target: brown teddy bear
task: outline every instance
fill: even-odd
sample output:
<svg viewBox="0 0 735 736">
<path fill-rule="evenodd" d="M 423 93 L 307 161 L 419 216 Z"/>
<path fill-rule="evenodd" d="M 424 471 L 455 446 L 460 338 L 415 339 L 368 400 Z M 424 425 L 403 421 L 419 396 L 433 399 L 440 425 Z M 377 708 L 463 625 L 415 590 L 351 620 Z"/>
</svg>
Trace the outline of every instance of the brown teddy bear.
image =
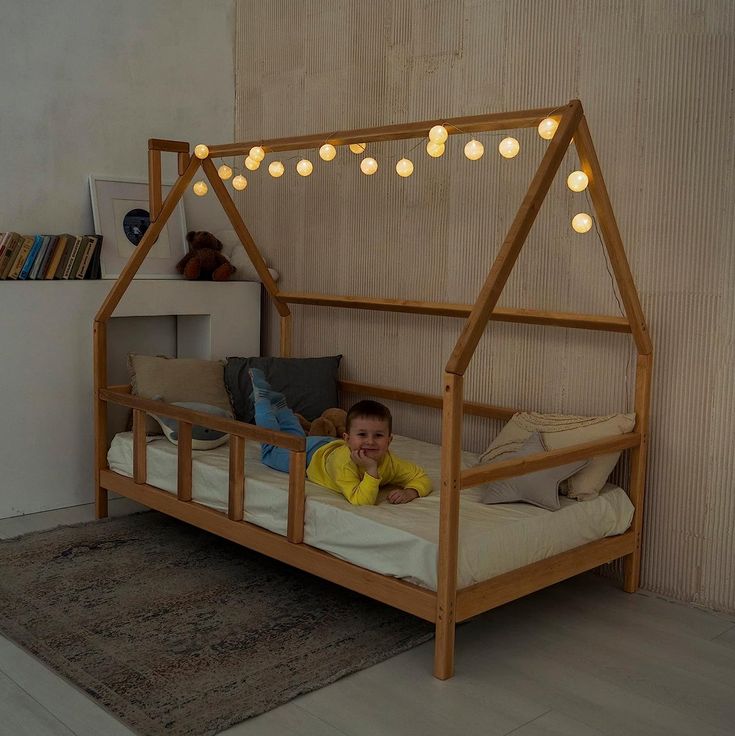
<svg viewBox="0 0 735 736">
<path fill-rule="evenodd" d="M 301 415 L 296 414 L 302 427 L 308 436 L 329 436 L 341 439 L 346 430 L 346 420 L 347 414 L 345 410 L 338 408 L 329 408 L 323 412 L 321 416 L 310 422 Z"/>
<path fill-rule="evenodd" d="M 235 273 L 236 269 L 222 253 L 223 245 L 215 236 L 206 231 L 190 231 L 186 237 L 189 244 L 189 251 L 179 262 L 175 268 L 189 280 L 205 280 L 224 281 L 229 279 L 231 275 Z"/>
</svg>

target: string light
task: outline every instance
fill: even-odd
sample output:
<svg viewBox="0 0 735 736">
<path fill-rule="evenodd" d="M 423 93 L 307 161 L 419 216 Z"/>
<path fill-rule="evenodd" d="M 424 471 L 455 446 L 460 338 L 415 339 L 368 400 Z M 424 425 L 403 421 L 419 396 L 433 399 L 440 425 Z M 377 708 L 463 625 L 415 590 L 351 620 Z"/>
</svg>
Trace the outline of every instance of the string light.
<svg viewBox="0 0 735 736">
<path fill-rule="evenodd" d="M 322 160 L 326 161 L 330 161 L 334 159 L 336 155 L 336 148 L 332 145 L 327 143 L 321 146 L 319 150 L 319 155 Z"/>
<path fill-rule="evenodd" d="M 244 190 L 247 186 L 248 183 L 246 179 L 243 175 L 238 175 L 233 178 L 232 183 L 233 188 L 240 191 Z"/>
<path fill-rule="evenodd" d="M 587 233 L 592 227 L 592 217 L 588 214 L 583 212 L 575 215 L 572 220 L 572 228 L 578 233 Z"/>
<path fill-rule="evenodd" d="M 306 159 L 302 159 L 296 164 L 296 169 L 299 175 L 303 177 L 307 177 L 312 173 L 313 169 L 313 165 L 310 160 Z"/>
<path fill-rule="evenodd" d="M 349 150 L 354 154 L 359 154 L 363 153 L 366 149 L 366 143 L 354 143 L 349 145 Z"/>
<path fill-rule="evenodd" d="M 200 159 L 204 159 L 208 157 L 209 153 L 208 147 L 204 144 L 197 144 L 194 149 L 194 153 L 196 157 Z"/>
<path fill-rule="evenodd" d="M 233 171 L 231 167 L 223 163 L 218 169 L 218 174 L 221 179 L 226 180 L 232 177 Z"/>
<path fill-rule="evenodd" d="M 268 168 L 269 174 L 274 178 L 278 178 L 284 174 L 285 168 L 281 161 L 274 161 L 270 163 Z"/>
<path fill-rule="evenodd" d="M 409 159 L 401 158 L 397 163 L 395 168 L 398 175 L 405 178 L 411 176 L 412 172 L 413 174 L 414 167 L 413 163 Z"/>
<path fill-rule="evenodd" d="M 441 125 L 436 125 L 431 128 L 429 132 L 429 137 L 430 141 L 441 144 L 445 142 L 448 137 L 448 133 L 445 127 Z"/>
<path fill-rule="evenodd" d="M 374 158 L 368 157 L 362 160 L 360 164 L 360 168 L 363 174 L 370 176 L 374 174 L 378 168 L 378 163 Z"/>
<path fill-rule="evenodd" d="M 499 143 L 498 150 L 500 155 L 507 159 L 513 158 L 519 153 L 520 147 L 518 140 L 512 137 L 506 137 Z"/>
<path fill-rule="evenodd" d="M 202 180 L 198 180 L 193 186 L 193 190 L 196 195 L 201 197 L 206 195 L 208 191 L 207 184 Z"/>
<path fill-rule="evenodd" d="M 484 155 L 484 147 L 482 143 L 476 139 L 472 139 L 464 146 L 464 155 L 470 160 L 478 160 Z"/>
<path fill-rule="evenodd" d="M 254 159 L 249 156 L 245 158 L 244 164 L 247 169 L 251 171 L 254 171 L 258 169 L 260 165 L 260 162 Z"/>
<path fill-rule="evenodd" d="M 574 192 L 581 192 L 585 190 L 589 181 L 587 176 L 583 171 L 577 170 L 567 176 L 567 187 Z"/>
<path fill-rule="evenodd" d="M 428 154 L 432 157 L 436 158 L 442 156 L 445 151 L 445 145 L 442 143 L 437 143 L 430 140 L 426 146 L 426 150 Z"/>
<path fill-rule="evenodd" d="M 254 161 L 258 162 L 258 163 L 262 162 L 265 156 L 265 150 L 260 146 L 253 146 L 249 151 L 249 157 Z"/>
<path fill-rule="evenodd" d="M 545 140 L 551 140 L 553 137 L 558 127 L 558 121 L 550 117 L 543 119 L 538 126 L 538 135 Z"/>
</svg>

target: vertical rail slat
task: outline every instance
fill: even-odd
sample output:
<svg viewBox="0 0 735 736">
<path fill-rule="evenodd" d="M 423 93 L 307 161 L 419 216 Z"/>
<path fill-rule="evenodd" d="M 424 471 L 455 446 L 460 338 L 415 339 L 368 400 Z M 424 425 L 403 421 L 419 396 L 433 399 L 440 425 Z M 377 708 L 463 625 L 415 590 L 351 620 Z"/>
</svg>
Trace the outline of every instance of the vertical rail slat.
<svg viewBox="0 0 735 736">
<path fill-rule="evenodd" d="M 153 220 L 157 219 L 160 213 L 162 201 L 161 198 L 161 151 L 149 149 L 148 154 L 149 188 L 149 203 L 150 219 Z"/>
<path fill-rule="evenodd" d="M 245 468 L 244 459 L 245 442 L 242 437 L 230 434 L 229 445 L 229 481 L 228 504 L 228 516 L 230 520 L 241 521 L 244 517 L 245 485 L 244 472 Z"/>
<path fill-rule="evenodd" d="M 191 501 L 192 497 L 192 423 L 178 421 L 178 464 L 177 487 L 177 496 L 180 501 Z"/>
<path fill-rule="evenodd" d="M 100 471 L 107 468 L 107 450 L 108 408 L 107 403 L 99 398 L 99 389 L 107 387 L 107 328 L 106 323 L 95 320 L 93 326 L 93 369 L 95 448 L 95 469 L 94 473 L 95 495 L 95 515 L 98 519 L 108 517 L 108 492 L 100 485 Z"/>
<path fill-rule="evenodd" d="M 306 452 L 292 452 L 290 457 L 287 536 L 289 542 L 302 544 L 304 536 L 305 500 Z"/>
<path fill-rule="evenodd" d="M 134 482 L 139 484 L 146 483 L 147 479 L 147 454 L 146 431 L 145 425 L 146 419 L 146 412 L 139 409 L 133 409 L 133 478 Z"/>
<path fill-rule="evenodd" d="M 445 372 L 444 377 L 442 427 L 439 538 L 437 569 L 437 598 L 434 676 L 440 679 L 447 679 L 452 676 L 454 668 L 454 648 L 456 609 L 457 554 L 458 544 L 461 435 L 463 391 L 463 377 Z"/>
<path fill-rule="evenodd" d="M 634 430 L 641 435 L 641 444 L 631 450 L 629 494 L 635 509 L 632 525 L 636 539 L 636 550 L 624 558 L 624 590 L 630 593 L 635 592 L 638 587 L 640 579 L 642 531 L 644 512 L 645 488 L 647 461 L 647 453 L 649 441 L 648 432 L 649 423 L 652 367 L 653 357 L 651 353 L 638 356 L 636 370 L 635 401 L 636 423 Z"/>
</svg>

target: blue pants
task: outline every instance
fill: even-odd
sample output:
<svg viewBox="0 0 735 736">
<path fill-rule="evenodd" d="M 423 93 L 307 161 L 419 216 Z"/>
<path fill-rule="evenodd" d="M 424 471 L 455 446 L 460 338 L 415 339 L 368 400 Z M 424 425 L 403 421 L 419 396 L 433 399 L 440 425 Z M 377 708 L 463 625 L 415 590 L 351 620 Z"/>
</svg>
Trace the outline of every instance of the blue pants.
<svg viewBox="0 0 735 736">
<path fill-rule="evenodd" d="M 255 403 L 255 422 L 257 426 L 294 435 L 294 436 L 305 437 L 305 433 L 293 411 L 287 407 L 275 411 L 269 399 L 262 398 Z M 262 462 L 270 468 L 283 472 L 288 472 L 291 452 L 287 449 L 270 444 L 261 444 Z M 316 436 L 306 437 L 306 463 L 307 467 L 315 451 L 320 447 L 334 440 L 334 437 Z"/>
</svg>

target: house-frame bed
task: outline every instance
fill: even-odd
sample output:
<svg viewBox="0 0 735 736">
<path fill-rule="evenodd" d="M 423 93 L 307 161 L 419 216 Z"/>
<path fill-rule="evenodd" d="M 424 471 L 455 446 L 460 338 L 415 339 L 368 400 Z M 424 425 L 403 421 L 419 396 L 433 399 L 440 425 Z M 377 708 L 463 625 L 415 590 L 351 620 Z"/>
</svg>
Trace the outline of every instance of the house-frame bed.
<svg viewBox="0 0 735 736">
<path fill-rule="evenodd" d="M 639 582 L 653 349 L 581 103 L 575 99 L 562 107 L 418 122 L 345 132 L 209 146 L 209 157 L 199 160 L 186 142 L 153 139 L 149 140 L 149 187 L 151 224 L 96 315 L 94 323 L 95 473 L 97 518 L 108 515 L 107 491 L 112 491 L 225 538 L 435 623 L 434 675 L 443 680 L 453 675 L 455 624 L 544 587 L 622 557 L 625 591 L 634 592 Z M 302 438 L 134 396 L 129 387 L 107 385 L 107 323 L 125 291 L 200 166 L 228 216 L 280 316 L 280 356 L 290 356 L 292 325 L 291 304 L 413 313 L 464 319 L 464 327 L 444 370 L 442 395 L 436 396 L 349 381 L 340 381 L 341 390 L 436 408 L 442 411 L 440 508 L 436 591 L 362 568 L 304 543 L 305 495 L 305 444 Z M 443 124 L 450 134 L 534 127 L 551 114 L 560 122 L 474 304 L 443 303 L 286 292 L 280 291 L 210 158 L 245 154 L 257 144 L 267 152 L 316 149 L 327 142 L 337 145 L 425 137 L 432 125 Z M 637 353 L 634 404 L 636 423 L 632 433 L 463 470 L 460 463 L 462 414 L 509 419 L 515 410 L 463 400 L 463 376 L 489 320 L 632 334 Z M 460 490 L 484 483 L 621 450 L 631 450 L 627 491 L 634 508 L 632 526 L 624 533 L 600 539 L 467 587 L 457 589 Z M 582 168 L 589 178 L 589 191 L 599 227 L 623 301 L 625 317 L 496 308 L 497 302 L 570 142 L 575 144 Z M 246 480 L 244 442 L 270 442 L 293 452 L 289 475 L 287 533 L 285 537 L 244 521 Z M 230 433 L 228 511 L 223 513 L 192 500 L 192 427 L 195 423 Z M 147 411 L 179 420 L 177 495 L 147 484 L 145 418 Z M 107 460 L 107 414 L 109 402 L 133 409 L 133 477 L 110 471 Z M 161 195 L 161 152 L 175 153 L 178 158 L 178 178 L 164 202 Z"/>
</svg>

